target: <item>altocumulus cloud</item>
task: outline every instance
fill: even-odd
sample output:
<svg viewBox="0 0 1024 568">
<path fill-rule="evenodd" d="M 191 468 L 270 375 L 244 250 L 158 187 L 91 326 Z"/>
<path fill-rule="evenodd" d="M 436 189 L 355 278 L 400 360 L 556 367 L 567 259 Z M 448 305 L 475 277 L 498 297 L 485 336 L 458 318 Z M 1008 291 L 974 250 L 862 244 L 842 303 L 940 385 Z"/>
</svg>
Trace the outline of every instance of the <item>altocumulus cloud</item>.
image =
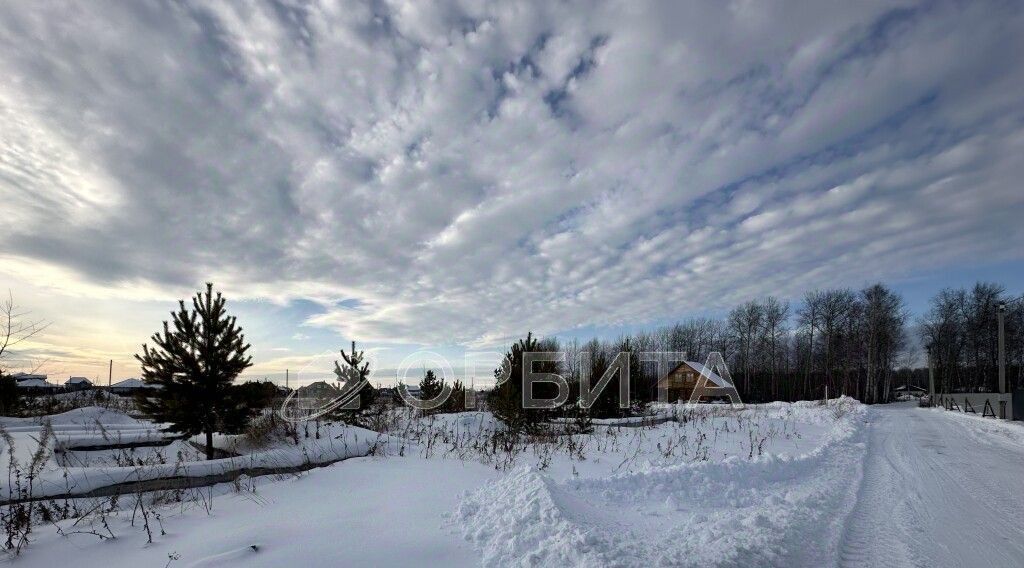
<svg viewBox="0 0 1024 568">
<path fill-rule="evenodd" d="M 309 320 L 360 340 L 485 345 L 531 329 L 550 333 L 577 326 L 637 323 L 764 294 L 797 294 L 805 288 L 899 276 L 974 259 L 1019 259 L 1024 241 L 1024 164 L 1024 15 L 1018 2 L 652 2 L 639 0 L 600 2 L 292 2 L 2 2 L 0 8 L 0 189 L 5 215 L 0 254 L 8 262 L 63 270 L 88 290 L 129 283 L 176 291 L 211 278 L 239 297 L 310 298 L 325 308 Z"/>
</svg>

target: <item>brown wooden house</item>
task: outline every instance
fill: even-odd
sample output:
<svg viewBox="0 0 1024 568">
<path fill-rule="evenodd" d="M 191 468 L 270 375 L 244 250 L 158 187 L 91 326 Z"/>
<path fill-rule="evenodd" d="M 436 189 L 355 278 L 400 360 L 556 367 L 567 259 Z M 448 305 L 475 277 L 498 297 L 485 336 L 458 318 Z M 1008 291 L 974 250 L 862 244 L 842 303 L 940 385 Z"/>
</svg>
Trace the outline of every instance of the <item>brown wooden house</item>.
<svg viewBox="0 0 1024 568">
<path fill-rule="evenodd" d="M 668 396 L 667 401 L 672 402 L 678 400 L 688 401 L 705 366 L 699 362 L 683 361 L 658 381 L 657 386 L 659 391 L 664 388 L 668 388 Z M 706 373 L 709 380 L 708 386 L 715 387 L 722 387 L 729 386 L 727 382 L 709 368 Z"/>
</svg>

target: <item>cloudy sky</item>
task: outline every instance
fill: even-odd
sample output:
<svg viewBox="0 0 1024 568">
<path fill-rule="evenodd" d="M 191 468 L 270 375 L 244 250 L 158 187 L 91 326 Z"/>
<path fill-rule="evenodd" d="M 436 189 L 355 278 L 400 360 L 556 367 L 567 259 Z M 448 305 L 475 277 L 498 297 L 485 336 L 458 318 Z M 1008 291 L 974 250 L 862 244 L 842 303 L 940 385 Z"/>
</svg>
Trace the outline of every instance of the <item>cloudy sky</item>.
<svg viewBox="0 0 1024 568">
<path fill-rule="evenodd" d="M 53 322 L 44 335 L 21 351 L 15 366 L 40 364 L 59 380 L 71 374 L 105 377 L 107 359 L 115 359 L 115 378 L 138 374 L 130 357 L 181 298 L 210 280 L 225 292 L 254 346 L 254 376 L 318 364 L 316 355 L 358 339 L 390 366 L 421 347 L 449 355 L 497 346 L 529 330 L 546 334 L 612 334 L 708 312 L 768 293 L 794 299 L 809 288 L 886 281 L 904 293 L 915 311 L 940 287 L 992 278 L 1019 292 L 1024 285 L 1024 5 L 1018 2 L 731 1 L 462 1 L 68 2 L 27 0 L 0 2 L 0 284 L 37 317 Z"/>
</svg>

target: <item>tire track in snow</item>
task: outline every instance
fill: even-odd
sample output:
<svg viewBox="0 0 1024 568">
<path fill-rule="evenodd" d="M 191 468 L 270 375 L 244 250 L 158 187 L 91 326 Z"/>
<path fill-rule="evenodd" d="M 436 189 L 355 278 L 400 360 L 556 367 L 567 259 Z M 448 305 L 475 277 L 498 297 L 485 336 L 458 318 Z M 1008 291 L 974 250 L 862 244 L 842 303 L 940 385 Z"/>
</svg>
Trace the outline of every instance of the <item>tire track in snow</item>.
<svg viewBox="0 0 1024 568">
<path fill-rule="evenodd" d="M 837 563 L 842 566 L 1024 566 L 1024 485 L 1020 480 L 1024 467 L 1024 445 L 1014 446 L 992 438 L 992 422 L 974 421 L 942 412 L 895 405 L 871 408 L 868 447 L 856 503 L 845 521 Z"/>
<path fill-rule="evenodd" d="M 888 474 L 888 464 L 873 463 L 882 459 L 874 433 L 869 433 L 869 439 L 855 505 L 846 521 L 839 552 L 839 566 L 853 568 L 879 566 L 883 564 L 901 566 L 906 564 L 906 553 L 895 536 L 899 530 L 892 515 L 878 515 L 879 510 L 892 510 L 895 496 L 891 492 L 892 480 Z M 872 423 L 868 429 L 872 430 L 876 427 Z M 893 435 L 888 432 L 885 437 Z"/>
</svg>

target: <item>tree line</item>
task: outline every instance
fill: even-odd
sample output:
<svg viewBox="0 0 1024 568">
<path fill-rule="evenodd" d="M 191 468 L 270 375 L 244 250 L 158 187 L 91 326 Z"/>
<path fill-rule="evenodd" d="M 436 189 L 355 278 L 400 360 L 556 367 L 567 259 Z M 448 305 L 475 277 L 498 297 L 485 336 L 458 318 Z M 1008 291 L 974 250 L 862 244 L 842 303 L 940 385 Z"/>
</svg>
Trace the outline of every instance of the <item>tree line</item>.
<svg viewBox="0 0 1024 568">
<path fill-rule="evenodd" d="M 772 296 L 735 305 L 723 318 L 695 317 L 658 329 L 622 336 L 613 340 L 538 340 L 530 336 L 514 345 L 505 357 L 520 357 L 523 350 L 565 351 L 566 358 L 552 369 L 566 378 L 570 385 L 578 385 L 581 376 L 600 377 L 617 352 L 684 352 L 687 360 L 703 363 L 711 352 L 722 352 L 741 397 L 748 402 L 807 400 L 847 395 L 868 403 L 890 402 L 895 387 L 908 384 L 927 387 L 927 351 L 932 352 L 938 391 L 993 391 L 997 389 L 997 312 L 1000 302 L 1006 302 L 1007 387 L 1024 386 L 1024 300 L 1008 295 L 1002 285 L 980 282 L 970 288 L 943 289 L 930 300 L 930 310 L 916 319 L 912 318 L 901 295 L 885 284 L 877 283 L 858 290 L 845 288 L 810 290 L 795 304 Z M 654 399 L 659 370 L 654 362 L 633 361 L 631 395 L 642 404 Z M 615 393 L 605 393 L 607 397 L 595 406 L 593 417 L 618 415 Z M 513 404 L 520 391 L 512 385 L 491 399 L 499 408 Z M 570 406 L 578 397 L 578 386 L 570 395 Z"/>
<path fill-rule="evenodd" d="M 930 307 L 921 320 L 921 333 L 923 342 L 929 349 L 936 378 L 936 389 L 942 392 L 995 392 L 998 388 L 998 312 L 1000 304 L 1005 304 L 1004 324 L 1005 328 L 1006 374 L 1008 389 L 1024 387 L 1024 297 L 1013 297 L 1007 294 L 1005 288 L 999 284 L 979 282 L 970 289 L 963 288 L 943 290 L 932 299 Z"/>
</svg>

